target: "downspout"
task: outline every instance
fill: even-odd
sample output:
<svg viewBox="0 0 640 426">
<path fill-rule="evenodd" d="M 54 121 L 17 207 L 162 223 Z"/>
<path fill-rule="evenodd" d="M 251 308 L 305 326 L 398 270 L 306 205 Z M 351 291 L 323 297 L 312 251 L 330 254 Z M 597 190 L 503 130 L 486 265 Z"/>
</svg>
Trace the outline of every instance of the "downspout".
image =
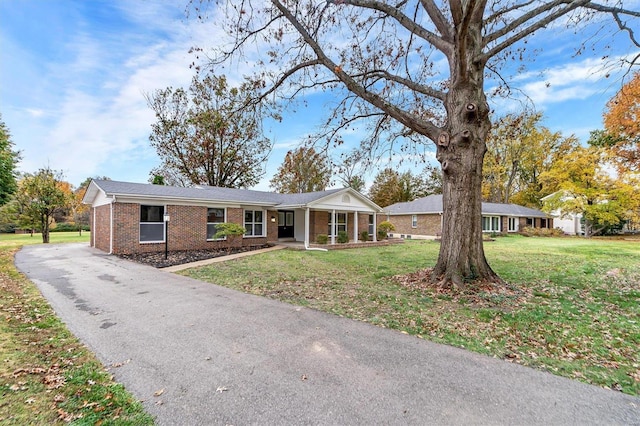
<svg viewBox="0 0 640 426">
<path fill-rule="evenodd" d="M 113 254 L 113 206 L 116 201 L 116 197 L 112 195 L 112 200 L 110 204 L 110 230 L 109 228 L 110 235 L 109 250 L 108 254 Z"/>
<path fill-rule="evenodd" d="M 304 244 L 305 250 L 314 251 L 328 251 L 327 249 L 321 248 L 313 248 L 309 246 L 310 216 L 310 211 L 309 207 L 306 207 L 305 212 L 305 233 Z"/>
</svg>

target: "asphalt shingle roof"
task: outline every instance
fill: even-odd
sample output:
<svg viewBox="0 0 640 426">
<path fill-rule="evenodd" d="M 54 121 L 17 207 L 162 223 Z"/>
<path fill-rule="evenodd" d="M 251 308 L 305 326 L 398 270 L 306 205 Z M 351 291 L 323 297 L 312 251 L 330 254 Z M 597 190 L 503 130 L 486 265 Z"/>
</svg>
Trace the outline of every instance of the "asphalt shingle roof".
<svg viewBox="0 0 640 426">
<path fill-rule="evenodd" d="M 315 192 L 296 194 L 280 194 L 271 192 L 208 186 L 182 187 L 124 182 L 108 180 L 93 180 L 95 184 L 108 195 L 118 195 L 167 198 L 177 198 L 182 199 L 232 202 L 269 205 L 304 205 L 343 190 L 343 188 Z"/>
<path fill-rule="evenodd" d="M 423 214 L 427 213 L 438 214 L 443 212 L 442 195 L 431 195 L 426 197 L 420 198 L 410 202 L 404 202 L 398 203 L 388 206 L 383 209 L 384 212 L 391 215 L 406 214 Z M 548 217 L 545 213 L 539 210 L 513 204 L 487 203 L 482 202 L 482 214 L 491 214 L 507 216 L 530 217 Z"/>
</svg>

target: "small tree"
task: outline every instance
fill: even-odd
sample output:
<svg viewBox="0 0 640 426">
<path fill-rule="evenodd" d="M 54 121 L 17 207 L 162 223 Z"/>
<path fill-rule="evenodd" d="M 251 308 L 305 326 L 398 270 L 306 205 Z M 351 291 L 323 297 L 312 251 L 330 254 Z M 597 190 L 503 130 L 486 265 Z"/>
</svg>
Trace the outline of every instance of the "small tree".
<svg viewBox="0 0 640 426">
<path fill-rule="evenodd" d="M 38 224 L 42 233 L 43 243 L 49 243 L 49 230 L 53 220 L 54 212 L 69 207 L 69 195 L 64 189 L 62 173 L 51 169 L 48 167 L 39 170 L 36 174 L 28 175 L 20 182 L 19 189 L 20 197 L 24 210 L 23 216 L 26 221 L 32 224 Z"/>
<path fill-rule="evenodd" d="M 234 238 L 242 236 L 246 233 L 246 229 L 242 226 L 236 223 L 226 222 L 228 223 L 221 223 L 216 225 L 216 232 L 213 238 L 220 239 L 229 237 Z M 227 246 L 227 251 L 231 251 L 231 246 Z"/>
<path fill-rule="evenodd" d="M 395 226 L 390 222 L 388 221 L 384 221 L 379 224 L 378 225 L 377 230 L 378 238 L 381 239 L 386 239 L 388 235 L 388 233 L 395 230 Z"/>
</svg>

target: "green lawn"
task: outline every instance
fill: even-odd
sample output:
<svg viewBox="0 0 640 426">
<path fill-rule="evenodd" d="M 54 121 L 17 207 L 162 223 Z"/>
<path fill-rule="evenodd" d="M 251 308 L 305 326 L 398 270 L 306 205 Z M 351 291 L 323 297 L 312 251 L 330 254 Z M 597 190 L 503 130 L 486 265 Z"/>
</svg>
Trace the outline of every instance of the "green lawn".
<svg viewBox="0 0 640 426">
<path fill-rule="evenodd" d="M 0 234 L 0 360 L 0 425 L 47 425 L 58 424 L 95 425 L 153 425 L 153 419 L 143 411 L 142 405 L 137 401 L 119 384 L 113 382 L 111 375 L 97 360 L 94 355 L 75 338 L 58 318 L 34 285 L 16 270 L 13 261 L 15 253 L 24 244 L 42 244 L 41 235 Z M 82 237 L 75 233 L 51 233 L 51 242 L 89 242 L 89 233 L 83 232 Z"/>
<path fill-rule="evenodd" d="M 409 241 L 402 245 L 326 252 L 281 250 L 182 272 L 191 277 L 390 328 L 396 329 L 434 341 L 453 345 L 635 395 L 640 394 L 640 241 L 566 238 L 530 238 L 510 235 L 485 244 L 487 259 L 509 286 L 501 289 L 482 288 L 459 292 L 447 292 L 435 290 L 420 282 L 408 283 L 393 276 L 417 271 L 435 264 L 439 247 L 438 243 L 429 241 Z"/>
</svg>

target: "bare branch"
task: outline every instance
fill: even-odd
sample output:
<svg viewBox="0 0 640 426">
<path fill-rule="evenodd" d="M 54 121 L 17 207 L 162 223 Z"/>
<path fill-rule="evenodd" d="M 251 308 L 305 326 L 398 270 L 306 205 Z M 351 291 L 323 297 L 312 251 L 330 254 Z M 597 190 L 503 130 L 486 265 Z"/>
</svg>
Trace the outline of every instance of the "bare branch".
<svg viewBox="0 0 640 426">
<path fill-rule="evenodd" d="M 279 0 L 272 0 L 272 2 L 285 17 L 296 29 L 303 38 L 306 44 L 311 47 L 320 62 L 341 81 L 344 83 L 348 90 L 365 100 L 376 107 L 384 111 L 404 125 L 434 140 L 439 132 L 439 128 L 433 124 L 403 110 L 385 100 L 379 95 L 366 90 L 363 86 L 359 84 L 338 65 L 328 57 L 315 39 L 310 35 L 306 29 L 288 9 Z"/>
<path fill-rule="evenodd" d="M 569 3 L 569 5 L 554 12 L 549 14 L 544 18 L 523 29 L 492 48 L 487 52 L 482 55 L 482 59 L 487 59 L 506 49 L 517 42 L 528 36 L 564 15 L 587 3 L 588 0 L 571 1 L 563 0 L 558 0 L 545 4 L 523 15 L 500 30 L 497 31 L 484 37 L 482 45 L 486 46 L 490 43 L 512 32 L 533 19 L 564 4 Z"/>
<path fill-rule="evenodd" d="M 372 0 L 344 0 L 342 3 L 382 12 L 393 18 L 402 26 L 410 32 L 422 38 L 442 52 L 446 54 L 451 53 L 453 47 L 451 42 L 447 41 L 419 25 L 397 8 L 380 1 Z M 329 0 L 332 2 L 336 2 L 336 0 Z"/>
<path fill-rule="evenodd" d="M 452 27 L 440 10 L 432 0 L 419 0 L 425 10 L 444 39 L 449 43 L 453 43 L 454 39 L 454 32 Z"/>
</svg>

